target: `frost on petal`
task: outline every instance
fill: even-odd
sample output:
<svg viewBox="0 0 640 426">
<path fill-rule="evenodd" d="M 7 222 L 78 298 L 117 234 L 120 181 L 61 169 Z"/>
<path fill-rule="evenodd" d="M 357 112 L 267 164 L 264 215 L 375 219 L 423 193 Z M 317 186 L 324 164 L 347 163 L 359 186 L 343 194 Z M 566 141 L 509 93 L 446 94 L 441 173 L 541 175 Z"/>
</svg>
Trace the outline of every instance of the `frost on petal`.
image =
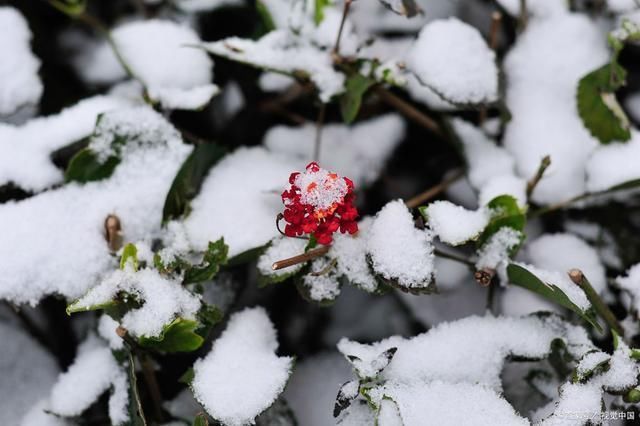
<svg viewBox="0 0 640 426">
<path fill-rule="evenodd" d="M 287 157 L 270 153 L 261 147 L 253 148 L 241 148 L 224 158 L 211 169 L 202 186 L 200 193 L 192 202 L 192 212 L 185 221 L 186 232 L 195 249 L 202 250 L 206 249 L 208 242 L 224 237 L 226 243 L 229 247 L 229 258 L 241 253 L 264 245 L 279 234 L 275 226 L 275 219 L 281 208 L 280 192 L 290 173 L 297 165 Z"/>
<path fill-rule="evenodd" d="M 454 204 L 448 201 L 436 201 L 428 206 L 426 210 L 429 226 L 442 242 L 453 245 L 457 245 L 476 238 L 485 228 L 489 222 L 490 218 L 490 214 L 489 210 L 483 208 L 473 211 Z"/>
<path fill-rule="evenodd" d="M 111 256 L 104 237 L 104 221 L 109 214 L 117 214 L 122 224 L 122 230 L 127 240 L 138 242 L 160 232 L 163 206 L 166 196 L 178 170 L 192 149 L 181 140 L 176 130 L 159 114 L 144 106 L 117 113 L 128 120 L 127 128 L 132 129 L 131 122 L 135 122 L 137 130 L 132 145 L 122 148 L 123 157 L 109 178 L 83 184 L 71 183 L 24 200 L 0 205 L 0 258 L 12 260 L 0 263 L 0 298 L 20 303 L 29 302 L 34 304 L 45 295 L 58 294 L 74 299 L 81 296 L 107 272 L 115 266 L 115 259 Z M 154 129 L 166 129 L 158 133 Z M 154 137 L 149 140 L 145 135 Z"/>
<path fill-rule="evenodd" d="M 427 289 L 432 280 L 434 269 L 434 259 L 431 232 L 415 228 L 413 219 L 408 209 L 400 199 L 388 203 L 377 214 L 370 228 L 367 243 L 367 250 L 373 270 L 387 280 L 393 281 L 403 288 L 414 290 Z"/>
<path fill-rule="evenodd" d="M 11 183 L 25 190 L 37 192 L 63 181 L 63 173 L 51 160 L 51 154 L 58 149 L 78 141 L 90 135 L 93 131 L 99 114 L 121 108 L 125 108 L 131 104 L 119 98 L 108 96 L 96 96 L 81 101 L 74 105 L 63 110 L 57 114 L 33 119 L 19 126 L 0 124 L 0 186 Z"/>
<path fill-rule="evenodd" d="M 144 108 L 127 110 L 125 117 L 137 124 L 138 133 L 131 147 L 122 148 L 126 154 L 111 178 L 82 185 L 71 184 L 16 203 L 0 206 L 3 236 L 0 251 L 6 257 L 10 251 L 13 261 L 1 265 L 0 296 L 18 301 L 36 302 L 43 295 L 57 292 L 72 298 L 80 296 L 114 262 L 105 244 L 102 230 L 106 216 L 114 213 L 120 217 L 125 235 L 132 240 L 143 239 L 159 229 L 161 217 L 160 213 L 166 194 L 178 168 L 190 150 L 181 140 L 173 128 L 158 114 Z M 16 252 L 30 254 L 24 257 L 14 256 Z M 148 216 L 150 211 L 158 212 L 156 218 Z M 154 136 L 154 140 L 144 139 L 147 133 Z M 155 133 L 154 129 L 165 129 L 166 132 Z M 33 262 L 38 262 L 39 268 L 32 268 Z M 47 211 L 48 215 L 41 215 L 40 211 Z"/>
<path fill-rule="evenodd" d="M 278 347 L 276 331 L 263 308 L 250 308 L 235 314 L 231 317 L 226 329 L 214 343 L 212 349 L 206 357 L 198 360 L 194 365 L 194 378 L 191 386 L 196 397 L 211 416 L 227 425 L 236 426 L 251 424 L 258 415 L 272 405 L 284 388 L 292 368 L 292 357 L 278 357 L 275 353 Z"/>
<path fill-rule="evenodd" d="M 495 54 L 488 46 L 477 29 L 455 18 L 451 18 L 444 20 L 438 20 L 428 24 L 423 28 L 409 54 L 407 64 L 409 68 L 418 78 L 422 83 L 430 87 L 447 101 L 460 104 L 475 104 L 491 102 L 497 100 L 498 78 L 498 72 L 495 62 Z"/>
<path fill-rule="evenodd" d="M 49 390 L 54 383 L 59 372 L 59 368 L 54 358 L 25 333 L 20 331 L 17 325 L 0 322 L 0 347 L 0 373 L 3 377 L 0 381 L 0 424 L 7 425 L 19 425 L 25 413 L 35 417 L 38 413 L 31 413 L 30 408 L 37 405 L 42 408 L 39 402 L 47 396 Z"/>
<path fill-rule="evenodd" d="M 201 304 L 199 298 L 184 288 L 179 281 L 162 276 L 156 269 L 144 269 L 136 272 L 125 267 L 125 270 L 116 270 L 99 284 L 72 305 L 73 310 L 77 311 L 108 303 L 114 299 L 116 295 L 122 292 L 133 297 L 142 303 L 141 308 L 129 310 L 123 317 L 121 323 L 132 335 L 140 337 L 155 337 L 160 335 L 164 327 L 177 318 L 193 319 Z"/>
<path fill-rule="evenodd" d="M 0 116 L 11 115 L 21 108 L 27 106 L 35 109 L 43 91 L 43 86 L 38 74 L 41 62 L 31 53 L 30 44 L 32 35 L 27 22 L 19 11 L 12 7 L 0 7 L 0 52 L 2 52 L 2 61 L 0 61 Z"/>
<path fill-rule="evenodd" d="M 50 399 L 51 411 L 56 414 L 64 416 L 79 416 L 116 382 L 122 381 L 125 374 L 121 366 L 119 366 L 110 349 L 94 336 L 90 336 L 78 349 L 78 353 L 74 362 L 65 373 L 61 374 L 51 391 Z M 122 415 L 114 417 L 124 420 Z M 121 382 L 118 386 L 122 386 Z"/>
<path fill-rule="evenodd" d="M 344 84 L 345 78 L 343 74 L 334 70 L 329 52 L 320 50 L 305 39 L 297 37 L 286 30 L 277 30 L 269 33 L 256 41 L 234 37 L 229 38 L 219 41 L 201 44 L 210 53 L 269 70 L 287 74 L 304 73 L 310 78 L 320 91 L 320 97 L 323 102 L 328 102 L 331 97 L 344 91 Z"/>
<path fill-rule="evenodd" d="M 388 158 L 405 136 L 405 123 L 397 114 L 388 114 L 348 126 L 340 124 L 328 124 L 323 126 L 320 156 L 323 166 L 353 180 L 358 186 L 372 184 L 382 171 Z M 270 151 L 286 153 L 298 158 L 302 163 L 312 156 L 315 142 L 315 125 L 309 124 L 297 127 L 275 126 L 268 131 L 264 139 L 264 144 Z"/>
</svg>

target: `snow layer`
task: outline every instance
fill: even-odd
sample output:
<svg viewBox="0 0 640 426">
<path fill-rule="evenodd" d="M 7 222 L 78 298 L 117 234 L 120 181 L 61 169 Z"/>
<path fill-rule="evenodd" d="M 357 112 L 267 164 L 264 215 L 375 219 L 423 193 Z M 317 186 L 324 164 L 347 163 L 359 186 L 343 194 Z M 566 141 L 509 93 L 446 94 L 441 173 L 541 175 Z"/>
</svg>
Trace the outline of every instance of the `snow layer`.
<svg viewBox="0 0 640 426">
<path fill-rule="evenodd" d="M 52 163 L 50 156 L 54 151 L 88 136 L 93 132 L 99 114 L 109 111 L 125 108 L 131 104 L 123 100 L 109 96 L 96 96 L 81 101 L 57 114 L 46 117 L 37 118 L 19 126 L 0 124 L 0 187 L 11 182 L 23 189 L 36 192 L 61 182 L 63 178 L 63 172 Z"/>
<path fill-rule="evenodd" d="M 0 373 L 3 377 L 0 381 L 0 424 L 7 425 L 18 425 L 25 414 L 42 399 L 46 397 L 50 388 L 55 382 L 59 369 L 54 359 L 28 335 L 18 329 L 16 325 L 7 324 L 0 322 L 0 341 L 4 342 L 0 347 Z M 36 416 L 39 414 L 35 412 L 30 415 Z M 24 426 L 36 425 L 32 423 Z"/>
<path fill-rule="evenodd" d="M 620 288 L 627 291 L 631 295 L 633 304 L 632 308 L 634 309 L 636 313 L 640 311 L 640 262 L 630 268 L 626 273 L 625 277 L 619 276 L 616 280 Z"/>
<path fill-rule="evenodd" d="M 340 234 L 335 234 L 333 245 L 332 243 L 328 256 L 338 260 L 336 268 L 338 272 L 346 277 L 350 283 L 354 284 L 364 290 L 370 292 L 377 290 L 378 285 L 375 278 L 372 273 L 367 262 L 366 255 L 367 235 L 370 227 L 373 221 L 372 217 L 366 217 L 358 223 L 358 233 L 354 235 Z"/>
<path fill-rule="evenodd" d="M 498 79 L 498 72 L 495 62 L 495 54 L 488 46 L 477 29 L 454 18 L 450 18 L 446 20 L 438 20 L 426 25 L 421 31 L 408 56 L 407 64 L 409 69 L 414 72 L 420 81 L 431 88 L 445 99 L 453 103 L 466 104 L 474 104 L 492 102 L 497 99 Z"/>
<path fill-rule="evenodd" d="M 509 195 L 514 197 L 520 207 L 523 207 L 527 205 L 527 198 L 526 194 L 527 184 L 526 180 L 511 174 L 509 175 L 504 175 L 496 176 L 488 180 L 481 189 L 479 195 L 479 205 L 486 205 L 497 196 L 504 195 Z"/>
<path fill-rule="evenodd" d="M 429 226 L 439 238 L 443 242 L 452 245 L 459 245 L 476 238 L 485 228 L 489 222 L 490 218 L 490 211 L 484 208 L 473 211 L 454 204 L 448 201 L 437 201 L 432 203 L 427 207 L 428 223 Z"/>
<path fill-rule="evenodd" d="M 515 157 L 518 174 L 525 177 L 532 177 L 538 168 L 541 160 L 545 155 L 550 155 L 552 163 L 545 176 L 533 192 L 533 200 L 539 203 L 553 203 L 584 193 L 586 189 L 584 174 L 586 159 L 598 143 L 589 133 L 578 116 L 575 98 L 577 84 L 580 78 L 608 60 L 608 51 L 605 45 L 606 38 L 596 23 L 585 16 L 567 13 L 554 13 L 544 19 L 532 19 L 504 61 L 507 83 L 506 101 L 513 118 L 506 127 L 504 145 Z M 547 3 L 564 3 L 557 0 L 551 0 Z"/>
<path fill-rule="evenodd" d="M 116 261 L 110 254 L 103 233 L 105 219 L 110 214 L 117 214 L 122 224 L 122 230 L 127 241 L 141 241 L 160 231 L 161 215 L 166 195 L 180 166 L 192 149 L 182 142 L 178 134 L 160 115 L 145 107 L 128 110 L 127 119 L 139 125 L 140 137 L 134 140 L 138 149 L 126 148 L 126 154 L 109 179 L 83 184 L 72 183 L 21 201 L 0 205 L 0 257 L 12 261 L 0 263 L 0 297 L 19 303 L 29 302 L 35 305 L 42 296 L 56 293 L 71 298 L 81 297 L 107 271 L 114 268 Z M 161 138 L 148 141 L 142 136 L 155 127 L 167 129 Z"/>
<path fill-rule="evenodd" d="M 64 416 L 79 416 L 107 390 L 117 382 L 121 389 L 123 380 L 128 386 L 125 370 L 117 363 L 108 346 L 92 335 L 78 347 L 78 354 L 74 362 L 65 373 L 61 374 L 51 391 L 50 400 L 51 411 L 56 414 Z M 124 401 L 122 401 L 120 392 L 115 392 L 111 398 L 117 398 L 112 405 L 110 401 L 110 413 L 113 424 L 118 425 L 128 420 L 127 408 L 128 398 L 128 391 L 125 385 L 124 392 Z"/>
<path fill-rule="evenodd" d="M 219 8 L 228 7 L 242 6 L 245 4 L 244 0 L 178 0 L 174 3 L 178 8 L 187 12 L 202 12 L 215 10 Z"/>
<path fill-rule="evenodd" d="M 274 271 L 272 268 L 273 263 L 277 261 L 298 255 L 303 253 L 308 241 L 303 239 L 280 236 L 273 239 L 270 245 L 267 249 L 260 257 L 257 263 L 257 267 L 260 273 L 265 276 L 274 277 L 289 275 L 300 270 L 306 264 L 302 263 L 293 266 Z"/>
<path fill-rule="evenodd" d="M 0 116 L 12 114 L 24 106 L 38 104 L 43 91 L 43 87 L 38 74 L 40 62 L 33 54 L 30 48 L 31 34 L 27 22 L 19 11 L 12 7 L 0 7 L 0 52 L 2 52 L 2 61 L 0 61 Z"/>
<path fill-rule="evenodd" d="M 330 124 L 323 126 L 321 137 L 322 141 L 319 158 L 321 166 L 335 171 L 342 176 L 349 177 L 359 187 L 363 185 L 369 185 L 377 179 L 392 152 L 404 138 L 406 125 L 399 115 L 393 114 L 389 114 L 360 122 L 352 126 L 337 124 Z M 270 151 L 286 153 L 298 158 L 303 162 L 309 162 L 313 156 L 316 133 L 316 125 L 308 124 L 298 127 L 276 126 L 268 131 L 264 139 L 264 144 Z"/>
<path fill-rule="evenodd" d="M 201 42 L 197 34 L 190 28 L 168 20 L 150 19 L 152 20 L 128 22 L 117 27 L 111 33 L 121 55 L 133 74 L 146 88 L 150 97 L 161 102 L 166 108 L 193 109 L 206 105 L 211 97 L 219 90 L 211 83 L 213 63 L 206 53 L 196 47 Z M 111 47 L 105 43 L 92 51 L 79 65 L 86 80 L 95 83 L 109 83 L 124 78 L 127 74 L 117 61 Z"/>
<path fill-rule="evenodd" d="M 231 316 L 226 329 L 214 343 L 208 355 L 194 364 L 194 378 L 191 386 L 197 399 L 213 417 L 230 426 L 239 426 L 253 423 L 255 417 L 268 408 L 283 390 L 291 371 L 293 359 L 289 357 L 278 357 L 275 353 L 278 347 L 276 331 L 263 308 L 248 308 Z"/>
<path fill-rule="evenodd" d="M 192 212 L 185 221 L 185 226 L 189 239 L 197 250 L 205 250 L 209 242 L 224 237 L 231 257 L 246 251 L 266 244 L 279 234 L 275 226 L 275 218 L 282 209 L 281 194 L 291 172 L 298 169 L 299 164 L 284 156 L 273 154 L 260 147 L 240 148 L 227 156 L 211 169 L 202 186 L 200 193 L 192 202 Z"/>
<path fill-rule="evenodd" d="M 400 199 L 388 203 L 378 212 L 370 229 L 367 244 L 367 249 L 372 267 L 376 273 L 382 275 L 385 279 L 394 280 L 403 287 L 417 289 L 425 287 L 430 283 L 434 270 L 434 260 L 431 232 L 415 228 L 412 216 L 404 203 Z"/>
<path fill-rule="evenodd" d="M 614 143 L 606 145 L 601 145 L 596 148 L 586 163 L 587 181 L 587 188 L 589 192 L 603 191 L 620 184 L 630 181 L 640 179 L 640 170 L 638 166 L 640 159 L 640 132 L 633 131 L 631 140 L 625 143 Z"/>
<path fill-rule="evenodd" d="M 89 290 L 86 294 L 72 305 L 74 309 L 79 310 L 84 308 L 89 309 L 93 306 L 106 304 L 113 300 L 118 293 L 123 292 L 143 303 L 140 308 L 130 310 L 122 317 L 121 325 L 133 335 L 140 337 L 156 337 L 160 335 L 164 327 L 176 318 L 195 319 L 195 315 L 200 307 L 200 301 L 198 297 L 184 288 L 179 281 L 170 279 L 162 275 L 156 269 L 145 269 L 138 271 L 134 271 L 128 266 L 123 270 L 116 270 L 108 276 L 98 285 Z"/>
<path fill-rule="evenodd" d="M 597 292 L 602 292 L 606 287 L 606 279 L 604 266 L 602 264 L 596 250 L 581 239 L 574 235 L 563 233 L 545 234 L 530 242 L 527 246 L 527 254 L 531 263 L 540 268 L 565 273 L 574 268 L 581 269 L 589 281 Z"/>
</svg>

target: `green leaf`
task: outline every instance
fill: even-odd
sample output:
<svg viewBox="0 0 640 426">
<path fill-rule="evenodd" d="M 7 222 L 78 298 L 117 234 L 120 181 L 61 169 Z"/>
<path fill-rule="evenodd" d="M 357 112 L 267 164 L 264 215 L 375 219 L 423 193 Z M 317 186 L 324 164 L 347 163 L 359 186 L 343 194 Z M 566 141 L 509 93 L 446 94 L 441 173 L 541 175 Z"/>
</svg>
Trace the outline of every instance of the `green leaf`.
<svg viewBox="0 0 640 426">
<path fill-rule="evenodd" d="M 207 416 L 203 413 L 199 413 L 195 418 L 193 424 L 193 426 L 209 426 L 209 422 Z"/>
<path fill-rule="evenodd" d="M 276 26 L 274 22 L 270 12 L 268 8 L 262 0 L 258 0 L 256 3 L 256 7 L 258 14 L 260 17 L 262 22 L 265 27 L 265 33 L 275 30 Z"/>
<path fill-rule="evenodd" d="M 203 303 L 203 306 L 198 313 L 197 316 L 201 324 L 200 328 L 196 331 L 205 338 L 210 328 L 221 322 L 225 314 L 219 308 L 214 305 L 208 304 Z"/>
<path fill-rule="evenodd" d="M 159 337 L 140 337 L 139 342 L 142 346 L 160 351 L 169 353 L 182 352 L 191 352 L 197 350 L 205 340 L 194 331 L 201 325 L 196 321 L 181 318 L 177 318 L 164 328 Z"/>
<path fill-rule="evenodd" d="M 137 248 L 134 244 L 130 243 L 124 247 L 122 256 L 120 262 L 120 269 L 124 270 L 128 262 L 130 261 L 135 271 L 137 271 L 139 266 L 137 255 Z"/>
<path fill-rule="evenodd" d="M 352 123 L 356 118 L 361 106 L 363 96 L 366 92 L 375 82 L 373 79 L 366 77 L 359 73 L 356 73 L 349 77 L 346 82 L 346 88 L 345 92 L 340 99 L 340 108 L 343 120 L 347 124 Z"/>
<path fill-rule="evenodd" d="M 522 233 L 526 223 L 526 212 L 518 206 L 517 200 L 512 195 L 501 195 L 491 200 L 487 205 L 491 212 L 491 220 L 477 240 L 477 247 L 481 247 L 497 232 L 504 227 L 508 227 L 513 229 Z M 515 247 L 512 254 L 516 252 L 519 247 Z"/>
<path fill-rule="evenodd" d="M 74 313 L 91 311 L 107 309 L 116 306 L 117 302 L 113 300 L 100 304 L 93 305 L 87 307 L 78 305 L 79 300 L 77 299 L 67 305 L 66 310 L 67 315 L 70 315 Z"/>
<path fill-rule="evenodd" d="M 589 73 L 580 80 L 577 91 L 577 105 L 579 114 L 585 126 L 591 134 L 605 144 L 615 141 L 627 141 L 631 138 L 629 120 L 619 104 L 615 96 L 615 91 L 625 84 L 626 76 L 626 70 L 614 61 L 599 68 Z"/>
<path fill-rule="evenodd" d="M 577 314 L 599 331 L 602 332 L 602 329 L 595 316 L 591 310 L 584 311 L 572 302 L 568 296 L 558 287 L 552 283 L 546 283 L 542 281 L 537 277 L 526 269 L 516 264 L 508 264 L 507 271 L 509 281 L 513 284 L 538 294 L 548 300 L 569 309 Z"/>
<path fill-rule="evenodd" d="M 325 15 L 324 11 L 326 7 L 330 6 L 332 4 L 332 0 L 315 0 L 314 15 L 314 21 L 317 27 L 324 19 Z"/>
<path fill-rule="evenodd" d="M 163 209 L 163 224 L 172 219 L 179 218 L 189 213 L 189 203 L 198 193 L 203 181 L 211 167 L 217 163 L 226 153 L 226 149 L 216 144 L 202 144 L 196 146 L 191 154 L 185 161 L 178 172 L 167 195 Z"/>
<path fill-rule="evenodd" d="M 224 242 L 224 238 L 221 238 L 215 242 L 209 242 L 207 251 L 205 252 L 202 263 L 200 265 L 192 266 L 185 271 L 185 275 L 183 281 L 184 284 L 201 282 L 210 280 L 217 274 L 220 269 L 220 266 L 227 263 L 228 247 Z"/>
<path fill-rule="evenodd" d="M 49 0 L 50 4 L 57 9 L 70 16 L 79 16 L 83 14 L 86 8 L 86 0 Z"/>
<path fill-rule="evenodd" d="M 195 372 L 193 368 L 191 367 L 188 369 L 179 377 L 178 382 L 183 384 L 190 385 L 193 380 L 195 376 Z"/>
<path fill-rule="evenodd" d="M 90 148 L 84 148 L 73 156 L 65 172 L 65 182 L 79 182 L 83 183 L 100 180 L 110 177 L 121 160 L 114 156 L 110 157 L 104 162 L 100 162 L 96 154 Z"/>
</svg>

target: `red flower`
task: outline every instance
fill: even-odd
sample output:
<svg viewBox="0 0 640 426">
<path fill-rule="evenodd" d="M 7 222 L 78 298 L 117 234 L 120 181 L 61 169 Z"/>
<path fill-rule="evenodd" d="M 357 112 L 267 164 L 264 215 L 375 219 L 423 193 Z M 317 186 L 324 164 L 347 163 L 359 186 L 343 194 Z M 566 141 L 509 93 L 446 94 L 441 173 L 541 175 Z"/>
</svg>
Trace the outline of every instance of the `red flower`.
<svg viewBox="0 0 640 426">
<path fill-rule="evenodd" d="M 320 244 L 327 245 L 331 243 L 333 234 L 338 231 L 344 233 L 355 234 L 358 229 L 357 223 L 358 213 L 354 204 L 355 198 L 353 181 L 345 177 L 341 178 L 337 174 L 321 168 L 316 162 L 308 164 L 304 173 L 296 172 L 292 173 L 289 178 L 290 185 L 282 194 L 282 200 L 285 207 L 283 217 L 287 224 L 284 231 L 287 236 L 297 236 L 305 234 L 312 234 Z"/>
</svg>

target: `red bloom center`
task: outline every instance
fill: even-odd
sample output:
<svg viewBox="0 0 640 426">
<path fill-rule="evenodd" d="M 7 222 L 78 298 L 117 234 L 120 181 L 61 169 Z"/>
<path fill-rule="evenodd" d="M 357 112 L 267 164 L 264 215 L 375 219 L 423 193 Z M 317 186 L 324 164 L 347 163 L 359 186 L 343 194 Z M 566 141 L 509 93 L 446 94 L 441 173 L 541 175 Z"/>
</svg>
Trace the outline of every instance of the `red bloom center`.
<svg viewBox="0 0 640 426">
<path fill-rule="evenodd" d="M 296 236 L 304 234 L 312 234 L 320 244 L 331 244 L 333 234 L 337 231 L 353 234 L 358 230 L 356 221 L 358 213 L 354 205 L 355 196 L 353 192 L 353 182 L 347 178 L 340 178 L 338 174 L 322 169 L 317 163 L 311 162 L 303 173 L 295 172 L 290 175 L 289 181 L 290 185 L 282 194 L 282 198 L 285 208 L 283 215 L 286 222 L 285 234 L 289 236 Z"/>
</svg>

